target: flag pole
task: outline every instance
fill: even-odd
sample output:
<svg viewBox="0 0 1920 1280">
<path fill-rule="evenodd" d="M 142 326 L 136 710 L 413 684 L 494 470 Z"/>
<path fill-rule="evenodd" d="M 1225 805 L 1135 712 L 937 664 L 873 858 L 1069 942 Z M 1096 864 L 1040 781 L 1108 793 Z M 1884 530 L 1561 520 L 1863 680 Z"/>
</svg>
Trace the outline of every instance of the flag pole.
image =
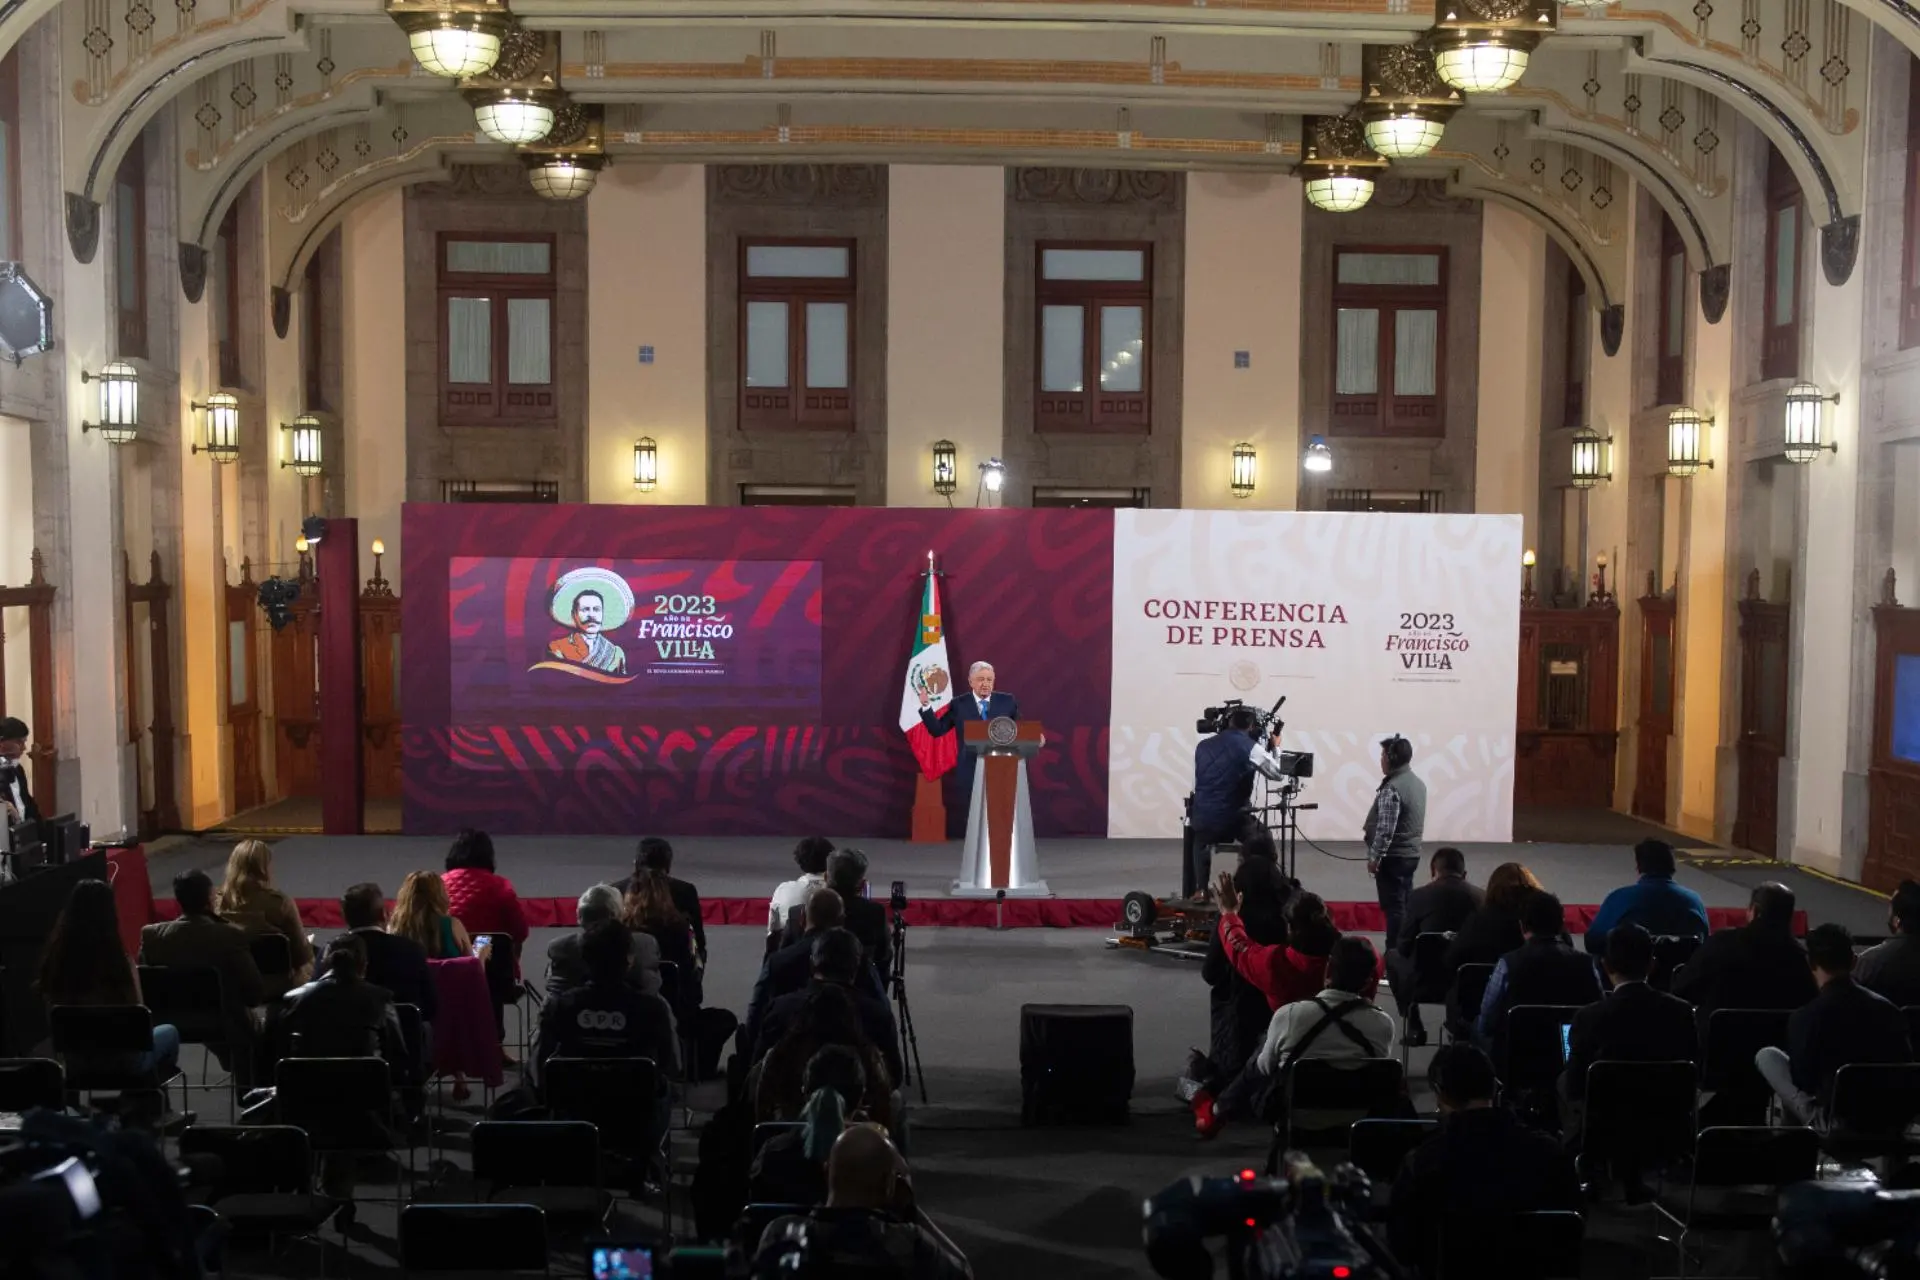
<svg viewBox="0 0 1920 1280">
<path fill-rule="evenodd" d="M 946 839 L 946 811 L 944 803 L 942 781 L 937 778 L 929 778 L 921 770 L 915 769 L 916 788 L 911 823 L 911 843 L 944 843 Z M 927 552 L 925 576 L 929 584 L 941 576 L 936 566 L 935 552 L 930 548 Z M 924 600 L 925 588 L 923 584 L 922 595 Z"/>
</svg>

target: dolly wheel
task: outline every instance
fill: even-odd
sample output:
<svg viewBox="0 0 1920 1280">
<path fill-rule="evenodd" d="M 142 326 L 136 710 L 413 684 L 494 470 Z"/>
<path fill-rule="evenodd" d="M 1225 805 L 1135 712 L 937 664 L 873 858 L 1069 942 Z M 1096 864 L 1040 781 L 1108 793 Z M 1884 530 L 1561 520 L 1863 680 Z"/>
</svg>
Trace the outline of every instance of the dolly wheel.
<svg viewBox="0 0 1920 1280">
<path fill-rule="evenodd" d="M 1157 909 L 1155 900 L 1151 894 L 1143 891 L 1135 891 L 1126 895 L 1123 901 L 1123 922 L 1130 927 L 1142 928 L 1152 924 L 1155 918 Z"/>
</svg>

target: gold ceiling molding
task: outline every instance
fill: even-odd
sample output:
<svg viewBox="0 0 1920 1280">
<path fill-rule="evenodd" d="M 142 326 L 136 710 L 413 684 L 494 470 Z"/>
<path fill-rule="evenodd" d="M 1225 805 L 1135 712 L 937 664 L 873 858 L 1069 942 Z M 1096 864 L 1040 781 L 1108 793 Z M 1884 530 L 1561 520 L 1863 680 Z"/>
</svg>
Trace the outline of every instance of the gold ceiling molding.
<svg viewBox="0 0 1920 1280">
<path fill-rule="evenodd" d="M 1836 115 L 1778 68 L 1761 58 L 1750 56 L 1738 46 L 1701 36 L 1664 11 L 1616 8 L 1609 12 L 1612 18 L 1656 23 L 1692 47 L 1713 52 L 1762 72 L 1833 136 L 1845 136 L 1854 132 L 1862 122 L 1858 108 L 1848 107 Z"/>
<path fill-rule="evenodd" d="M 1163 159 L 1214 156 L 1297 158 L 1300 148 L 1294 141 L 1275 145 L 1261 139 L 1157 138 L 1133 131 L 1125 145 L 1116 131 L 979 129 L 878 126 L 788 126 L 784 142 L 780 125 L 769 125 L 758 129 L 705 131 L 647 129 L 626 134 L 624 152 L 673 151 L 765 146 L 771 151 L 797 152 L 807 148 L 862 147 L 912 147 L 950 150 L 1128 152 Z"/>
<path fill-rule="evenodd" d="M 234 8 L 228 14 L 183 26 L 172 35 L 145 45 L 137 56 L 129 59 L 118 72 L 97 83 L 90 77 L 77 78 L 72 85 L 75 101 L 83 105 L 96 106 L 108 99 L 133 76 L 151 63 L 183 45 L 229 29 L 239 29 L 273 5 L 277 0 L 256 0 L 252 4 Z M 183 13 L 197 12 L 197 5 L 175 5 Z M 82 53 L 78 61 L 96 61 Z M 113 46 L 107 44 L 109 58 Z M 107 58 L 97 60 L 105 64 Z"/>
<path fill-rule="evenodd" d="M 622 62 L 565 64 L 564 77 L 574 83 L 590 78 L 603 80 L 794 81 L 878 81 L 1019 84 L 1090 84 L 1247 90 L 1257 92 L 1359 92 L 1362 83 L 1358 76 L 1342 76 L 1334 86 L 1318 75 L 1300 74 L 1190 71 L 1173 62 L 1155 68 L 1150 62 L 1108 62 L 1072 60 L 888 58 L 781 58 L 768 60 L 754 54 L 737 62 Z"/>
</svg>

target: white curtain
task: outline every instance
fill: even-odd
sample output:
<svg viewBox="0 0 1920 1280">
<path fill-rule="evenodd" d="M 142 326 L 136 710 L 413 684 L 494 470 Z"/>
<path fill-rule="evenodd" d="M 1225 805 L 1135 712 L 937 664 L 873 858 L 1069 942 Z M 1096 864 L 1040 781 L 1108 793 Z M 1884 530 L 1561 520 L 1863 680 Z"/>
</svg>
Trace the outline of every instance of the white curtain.
<svg viewBox="0 0 1920 1280">
<path fill-rule="evenodd" d="M 509 298 L 507 304 L 508 341 L 508 381 L 517 384 L 542 385 L 551 382 L 551 302 L 543 298 Z"/>
<path fill-rule="evenodd" d="M 1430 396 L 1437 393 L 1437 366 L 1438 312 L 1430 310 L 1399 310 L 1396 314 L 1394 391 L 1400 396 Z"/>
<path fill-rule="evenodd" d="M 548 274 L 550 270 L 551 245 L 543 241 L 513 241 L 501 242 L 453 240 L 447 242 L 447 257 L 446 268 L 449 272 L 491 274 Z"/>
<path fill-rule="evenodd" d="M 491 299 L 453 297 L 448 299 L 448 379 L 454 383 L 488 383 L 492 382 L 491 359 Z"/>
<path fill-rule="evenodd" d="M 1378 392 L 1378 357 L 1379 311 L 1369 308 L 1341 308 L 1336 311 L 1336 368 L 1335 393 L 1343 395 L 1370 395 Z"/>
</svg>

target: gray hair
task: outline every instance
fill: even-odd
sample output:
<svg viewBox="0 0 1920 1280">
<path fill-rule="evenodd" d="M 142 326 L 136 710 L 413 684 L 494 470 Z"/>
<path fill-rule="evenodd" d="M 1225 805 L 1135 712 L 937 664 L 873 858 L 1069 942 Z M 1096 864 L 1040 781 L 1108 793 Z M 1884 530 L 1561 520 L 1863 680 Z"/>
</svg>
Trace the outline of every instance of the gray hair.
<svg viewBox="0 0 1920 1280">
<path fill-rule="evenodd" d="M 975 674 L 983 670 L 991 671 L 994 670 L 993 666 L 990 662 L 982 661 L 976 661 L 969 666 L 968 673 L 969 680 Z"/>
<path fill-rule="evenodd" d="M 856 848 L 841 848 L 829 856 L 825 873 L 827 885 L 845 897 L 857 895 L 860 884 L 866 879 L 869 864 L 865 853 Z"/>
<path fill-rule="evenodd" d="M 576 911 L 578 924 L 583 928 L 602 921 L 620 918 L 623 902 L 621 895 L 612 885 L 603 883 L 593 885 L 579 896 Z"/>
</svg>

